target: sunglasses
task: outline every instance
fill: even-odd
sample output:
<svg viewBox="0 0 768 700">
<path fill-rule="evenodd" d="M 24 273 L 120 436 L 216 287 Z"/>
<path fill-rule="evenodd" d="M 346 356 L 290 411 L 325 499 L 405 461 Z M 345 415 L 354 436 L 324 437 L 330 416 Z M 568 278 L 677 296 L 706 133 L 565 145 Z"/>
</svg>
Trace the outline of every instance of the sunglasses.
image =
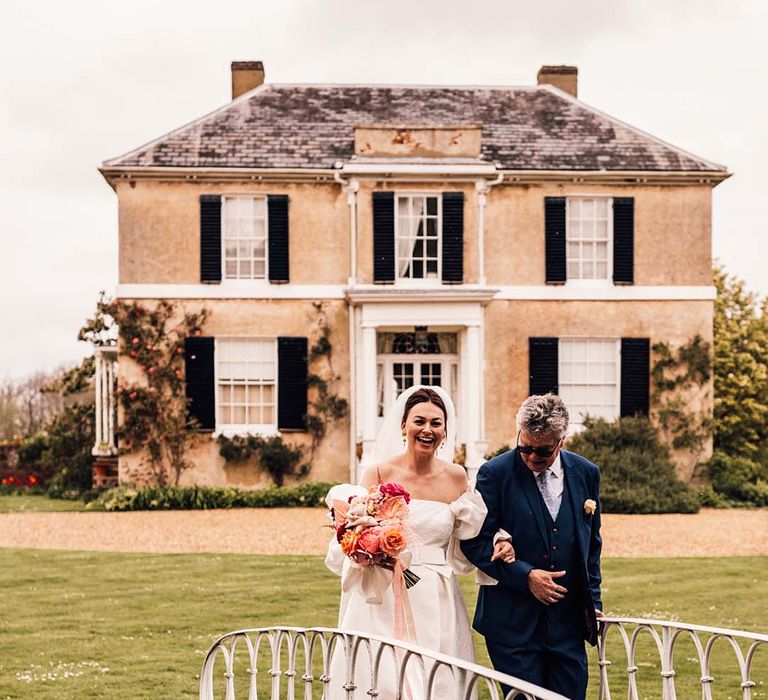
<svg viewBox="0 0 768 700">
<path fill-rule="evenodd" d="M 558 441 L 553 447 L 536 447 L 528 445 L 519 445 L 520 432 L 517 437 L 517 447 L 521 454 L 528 455 L 535 454 L 540 457 L 547 458 L 553 455 L 560 445 L 562 441 Z"/>
</svg>

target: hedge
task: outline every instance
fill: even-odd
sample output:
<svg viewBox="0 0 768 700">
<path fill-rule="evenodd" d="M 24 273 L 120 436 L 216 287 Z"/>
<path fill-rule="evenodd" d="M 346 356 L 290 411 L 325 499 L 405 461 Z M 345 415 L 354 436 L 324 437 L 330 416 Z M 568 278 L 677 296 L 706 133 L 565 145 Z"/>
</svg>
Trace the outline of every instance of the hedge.
<svg viewBox="0 0 768 700">
<path fill-rule="evenodd" d="M 176 486 L 135 488 L 127 486 L 119 486 L 103 493 L 87 507 L 97 510 L 114 511 L 158 510 L 186 510 L 243 508 L 306 507 L 323 506 L 325 497 L 333 483 L 315 482 L 292 487 L 272 487 L 257 491 L 245 490 L 233 487 L 207 487 L 203 486 L 181 487 Z"/>
</svg>

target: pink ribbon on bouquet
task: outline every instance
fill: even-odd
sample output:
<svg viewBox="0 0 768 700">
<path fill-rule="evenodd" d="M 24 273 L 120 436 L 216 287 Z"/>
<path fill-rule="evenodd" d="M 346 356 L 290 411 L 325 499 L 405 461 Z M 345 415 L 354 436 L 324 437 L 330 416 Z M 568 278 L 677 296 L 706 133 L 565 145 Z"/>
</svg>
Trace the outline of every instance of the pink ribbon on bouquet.
<svg viewBox="0 0 768 700">
<path fill-rule="evenodd" d="M 402 641 L 417 642 L 415 626 L 412 609 L 407 590 L 404 584 L 404 573 L 405 567 L 398 556 L 394 564 L 392 584 L 394 603 L 394 613 L 393 636 Z M 405 700 L 413 698 L 406 672 L 403 690 Z M 396 648 L 396 655 L 400 664 L 403 660 L 404 654 L 402 649 Z"/>
</svg>

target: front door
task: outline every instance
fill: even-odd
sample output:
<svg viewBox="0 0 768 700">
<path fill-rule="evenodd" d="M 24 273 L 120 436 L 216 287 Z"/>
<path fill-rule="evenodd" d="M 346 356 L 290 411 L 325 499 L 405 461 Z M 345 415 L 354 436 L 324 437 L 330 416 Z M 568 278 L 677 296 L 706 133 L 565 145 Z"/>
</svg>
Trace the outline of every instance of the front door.
<svg viewBox="0 0 768 700">
<path fill-rule="evenodd" d="M 407 334 L 383 334 L 379 344 L 379 353 L 377 357 L 378 371 L 378 407 L 379 427 L 392 408 L 400 393 L 416 384 L 441 386 L 453 400 L 458 414 L 459 408 L 457 399 L 458 379 L 458 355 L 456 351 L 456 333 L 434 333 L 429 336 L 431 342 L 424 344 L 415 344 L 407 342 L 397 342 Z"/>
</svg>

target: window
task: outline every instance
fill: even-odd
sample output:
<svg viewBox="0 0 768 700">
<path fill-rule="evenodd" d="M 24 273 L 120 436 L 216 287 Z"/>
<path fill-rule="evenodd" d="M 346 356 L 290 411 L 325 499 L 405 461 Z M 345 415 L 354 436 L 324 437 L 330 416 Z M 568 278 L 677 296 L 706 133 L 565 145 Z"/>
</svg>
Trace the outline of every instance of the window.
<svg viewBox="0 0 768 700">
<path fill-rule="evenodd" d="M 572 428 L 576 430 L 583 429 L 584 416 L 598 417 L 614 421 L 619 415 L 620 402 L 619 385 L 619 340 L 571 340 L 559 339 L 559 393 L 569 410 Z"/>
<path fill-rule="evenodd" d="M 612 273 L 611 266 L 612 250 L 610 213 L 612 201 L 608 198 L 593 198 L 571 197 L 567 199 L 567 221 L 566 228 L 567 254 L 567 280 L 601 280 L 610 279 Z"/>
<path fill-rule="evenodd" d="M 441 273 L 440 247 L 441 237 L 441 197 L 437 195 L 398 194 L 395 201 L 396 211 L 395 237 L 396 247 L 396 274 L 398 279 L 440 279 Z"/>
<path fill-rule="evenodd" d="M 276 378 L 277 350 L 275 340 L 243 339 L 216 339 L 217 403 L 217 430 L 222 431 L 242 429 L 255 431 L 274 430 L 277 424 L 276 411 L 277 397 Z"/>
<path fill-rule="evenodd" d="M 249 196 L 228 196 L 223 198 L 222 209 L 224 257 L 223 262 L 225 279 L 265 279 L 267 275 L 267 258 L 266 254 L 267 232 L 267 213 L 266 198 Z"/>
</svg>

